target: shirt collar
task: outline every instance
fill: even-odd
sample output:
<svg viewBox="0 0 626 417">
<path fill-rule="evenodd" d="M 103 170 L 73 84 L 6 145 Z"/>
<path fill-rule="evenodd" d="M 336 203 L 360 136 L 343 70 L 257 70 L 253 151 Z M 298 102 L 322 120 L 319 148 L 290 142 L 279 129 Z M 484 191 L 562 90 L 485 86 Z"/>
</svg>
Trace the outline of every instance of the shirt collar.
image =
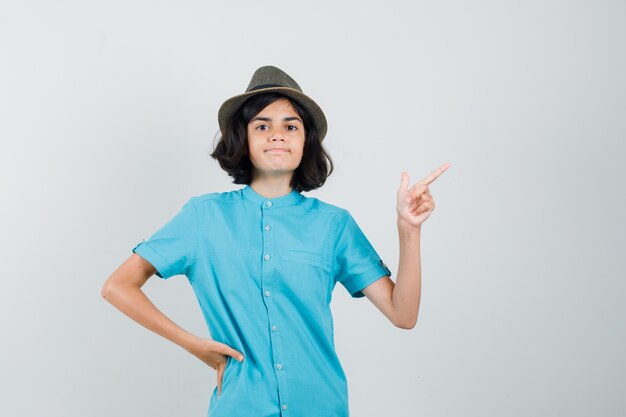
<svg viewBox="0 0 626 417">
<path fill-rule="evenodd" d="M 255 191 L 250 185 L 247 185 L 241 190 L 243 197 L 264 208 L 274 208 L 298 204 L 305 198 L 301 195 L 294 187 L 291 192 L 285 195 L 273 198 L 266 198 Z"/>
</svg>

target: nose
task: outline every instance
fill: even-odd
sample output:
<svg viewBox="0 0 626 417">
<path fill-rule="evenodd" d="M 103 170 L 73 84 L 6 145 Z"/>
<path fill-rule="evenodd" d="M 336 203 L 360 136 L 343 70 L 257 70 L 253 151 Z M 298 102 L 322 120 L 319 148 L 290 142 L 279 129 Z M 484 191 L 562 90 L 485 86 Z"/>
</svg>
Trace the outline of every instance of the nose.
<svg viewBox="0 0 626 417">
<path fill-rule="evenodd" d="M 269 137 L 271 141 L 279 140 L 283 140 L 284 142 L 284 135 L 282 131 L 279 127 L 272 129 L 271 133 Z"/>
</svg>

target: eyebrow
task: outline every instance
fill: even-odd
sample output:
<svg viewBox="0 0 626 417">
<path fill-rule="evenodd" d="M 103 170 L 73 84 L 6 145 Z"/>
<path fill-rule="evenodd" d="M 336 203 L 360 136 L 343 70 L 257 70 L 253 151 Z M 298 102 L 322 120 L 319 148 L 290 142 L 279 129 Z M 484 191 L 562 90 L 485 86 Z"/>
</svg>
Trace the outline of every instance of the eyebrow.
<svg viewBox="0 0 626 417">
<path fill-rule="evenodd" d="M 272 122 L 272 119 L 267 117 L 255 117 L 249 122 L 251 123 L 257 120 L 262 121 Z M 304 123 L 297 117 L 286 117 L 282 120 L 285 121 L 289 121 L 296 120 L 300 122 L 300 123 Z"/>
</svg>

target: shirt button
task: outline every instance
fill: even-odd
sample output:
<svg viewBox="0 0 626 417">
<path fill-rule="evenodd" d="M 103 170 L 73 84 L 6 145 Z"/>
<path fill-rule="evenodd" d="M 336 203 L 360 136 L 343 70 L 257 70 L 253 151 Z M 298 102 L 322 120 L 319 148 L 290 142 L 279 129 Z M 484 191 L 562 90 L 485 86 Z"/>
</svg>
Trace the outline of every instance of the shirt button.
<svg viewBox="0 0 626 417">
<path fill-rule="evenodd" d="M 282 364 L 278 363 L 276 366 L 276 369 L 281 370 L 282 368 Z"/>
<path fill-rule="evenodd" d="M 269 260 L 271 258 L 269 254 L 266 254 L 264 257 L 265 260 Z"/>
<path fill-rule="evenodd" d="M 265 294 L 266 297 L 269 297 L 271 293 L 270 292 L 269 290 L 266 290 L 264 294 Z"/>
<path fill-rule="evenodd" d="M 263 228 L 267 231 L 269 231 L 271 229 L 269 225 L 267 225 Z"/>
<path fill-rule="evenodd" d="M 275 331 L 277 330 L 277 326 L 275 325 L 272 326 L 272 331 L 276 332 Z"/>
<path fill-rule="evenodd" d="M 267 201 L 266 204 L 266 206 L 270 207 L 271 205 L 272 207 L 272 202 L 271 201 Z"/>
<path fill-rule="evenodd" d="M 287 409 L 287 405 L 285 404 L 283 404 L 282 407 L 283 410 L 286 410 Z"/>
</svg>

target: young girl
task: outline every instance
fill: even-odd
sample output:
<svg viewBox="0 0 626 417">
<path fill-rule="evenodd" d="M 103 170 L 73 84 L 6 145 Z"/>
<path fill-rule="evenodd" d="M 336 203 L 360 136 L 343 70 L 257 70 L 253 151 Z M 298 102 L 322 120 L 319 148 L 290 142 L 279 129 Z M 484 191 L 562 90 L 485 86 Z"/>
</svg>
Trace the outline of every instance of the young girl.
<svg viewBox="0 0 626 417">
<path fill-rule="evenodd" d="M 242 416 L 349 417 L 347 381 L 334 345 L 334 330 L 330 304 L 333 290 L 338 281 L 354 298 L 367 297 L 397 327 L 410 330 L 416 323 L 421 293 L 420 238 L 421 224 L 436 207 L 427 186 L 449 167 L 447 163 L 408 190 L 408 174 L 402 173 L 397 205 L 400 257 L 397 283 L 390 280 L 391 272 L 372 246 L 348 210 L 300 194 L 322 186 L 333 169 L 332 161 L 322 145 L 327 129 L 326 119 L 320 107 L 283 71 L 270 65 L 256 70 L 245 93 L 231 98 L 220 107 L 218 117 L 222 135 L 212 155 L 242 189 L 225 192 L 215 192 L 191 197 L 178 213 L 146 240 L 139 242 L 132 250 L 133 254 L 109 277 L 102 290 L 103 296 L 117 308 L 147 328 L 177 344 L 217 371 L 217 385 L 211 397 L 208 413 L 209 417 L 237 417 Z M 203 339 L 187 332 L 171 321 L 152 304 L 140 289 L 154 273 L 163 279 L 185 274 L 193 288 L 212 338 Z"/>
</svg>

